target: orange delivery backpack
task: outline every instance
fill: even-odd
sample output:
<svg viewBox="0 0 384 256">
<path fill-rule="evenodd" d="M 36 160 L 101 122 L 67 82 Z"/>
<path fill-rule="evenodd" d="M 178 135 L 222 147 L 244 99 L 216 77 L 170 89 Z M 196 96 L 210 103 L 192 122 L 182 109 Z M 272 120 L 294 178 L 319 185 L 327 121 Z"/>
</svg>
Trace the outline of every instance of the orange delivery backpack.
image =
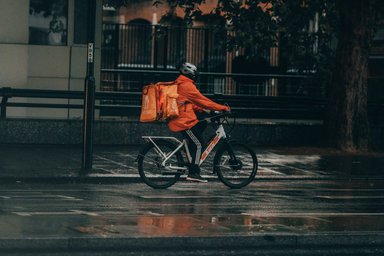
<svg viewBox="0 0 384 256">
<path fill-rule="evenodd" d="M 172 81 L 170 82 L 161 82 L 144 86 L 142 92 L 142 104 L 140 118 L 140 122 L 150 122 L 161 121 L 176 117 L 180 114 L 179 113 L 177 101 L 178 95 L 177 91 L 178 85 L 176 81 Z"/>
</svg>

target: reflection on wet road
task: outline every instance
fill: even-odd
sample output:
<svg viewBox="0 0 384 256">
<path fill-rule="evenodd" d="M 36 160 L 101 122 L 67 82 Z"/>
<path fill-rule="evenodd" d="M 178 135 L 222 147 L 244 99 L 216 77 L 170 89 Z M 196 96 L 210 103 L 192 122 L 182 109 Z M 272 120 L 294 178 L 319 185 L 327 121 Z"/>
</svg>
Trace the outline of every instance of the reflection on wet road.
<svg viewBox="0 0 384 256">
<path fill-rule="evenodd" d="M 250 235 L 278 233 L 305 233 L 369 231 L 384 232 L 384 179 L 356 180 L 297 180 L 269 181 L 257 180 L 248 187 L 240 190 L 232 190 L 225 188 L 220 182 L 211 182 L 207 184 L 180 182 L 170 189 L 164 190 L 154 190 L 141 183 L 114 185 L 76 184 L 56 184 L 52 185 L 26 184 L 4 184 L 0 190 L 0 236 L 9 238 L 40 237 L 113 237 L 128 236 L 133 237 L 206 236 Z"/>
</svg>

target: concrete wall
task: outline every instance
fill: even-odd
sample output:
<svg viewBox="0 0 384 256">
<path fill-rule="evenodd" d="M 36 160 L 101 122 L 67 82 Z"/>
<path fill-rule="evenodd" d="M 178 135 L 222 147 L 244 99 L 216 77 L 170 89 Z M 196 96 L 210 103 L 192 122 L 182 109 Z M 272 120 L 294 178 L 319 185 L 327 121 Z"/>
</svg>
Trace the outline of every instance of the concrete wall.
<svg viewBox="0 0 384 256">
<path fill-rule="evenodd" d="M 77 45 L 73 44 L 74 21 L 74 0 L 68 0 L 67 46 L 29 45 L 29 0 L 0 0 L 0 45 L 0 87 L 4 87 L 36 89 L 69 90 L 84 90 L 84 80 L 86 73 L 86 60 L 87 49 L 86 45 Z M 28 118 L 82 118 L 82 110 L 53 109 L 9 108 L 7 111 L 7 117 Z M 100 75 L 100 53 L 102 10 L 102 0 L 97 0 L 95 70 L 96 87 L 99 87 Z M 69 100 L 45 100 L 45 102 L 65 103 Z M 23 102 L 41 102 L 41 99 L 22 99 Z"/>
<path fill-rule="evenodd" d="M 0 121 L 0 144 L 10 143 L 33 144 L 82 144 L 82 120 L 72 120 L 10 119 Z M 243 124 L 238 124 L 235 131 L 231 135 L 236 140 L 256 145 L 303 146 L 303 145 L 312 146 L 320 145 L 323 140 L 321 133 L 322 126 L 318 124 L 259 124 L 255 125 Z M 94 134 L 94 144 L 119 145 L 139 144 L 144 143 L 140 136 L 147 135 L 174 136 L 178 137 L 178 134 L 170 132 L 165 123 L 148 123 L 144 124 L 137 121 L 95 121 Z M 206 135 L 213 135 L 213 129 L 207 128 Z"/>
<path fill-rule="evenodd" d="M 23 144 L 82 144 L 82 120 L 53 120 L 31 119 L 8 119 L 6 120 L 0 120 L 0 144 L 8 144 L 12 143 Z M 253 145 L 266 146 L 323 146 L 324 140 L 322 124 L 296 123 L 260 123 L 258 124 L 238 124 L 232 134 L 232 138 L 238 141 Z M 179 135 L 169 131 L 165 123 L 148 123 L 144 124 L 137 121 L 105 121 L 95 121 L 94 132 L 94 143 L 101 145 L 130 145 L 143 143 L 141 136 L 145 135 L 174 136 L 178 137 Z M 380 150 L 384 150 L 384 125 L 376 125 L 371 127 L 372 147 Z M 208 127 L 205 134 L 208 135 L 212 134 L 213 130 Z"/>
</svg>

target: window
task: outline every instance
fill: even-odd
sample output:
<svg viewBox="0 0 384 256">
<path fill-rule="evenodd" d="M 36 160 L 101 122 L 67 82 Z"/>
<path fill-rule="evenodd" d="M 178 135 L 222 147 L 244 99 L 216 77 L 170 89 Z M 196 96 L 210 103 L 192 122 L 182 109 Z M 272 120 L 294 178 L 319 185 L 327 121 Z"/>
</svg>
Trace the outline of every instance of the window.
<svg viewBox="0 0 384 256">
<path fill-rule="evenodd" d="M 75 0 L 75 5 L 74 26 L 74 43 L 77 44 L 87 44 L 88 42 L 88 19 L 89 1 L 81 0 Z"/>
<path fill-rule="evenodd" d="M 67 45 L 67 26 L 68 4 L 67 0 L 30 0 L 29 19 L 29 43 L 39 45 Z"/>
</svg>

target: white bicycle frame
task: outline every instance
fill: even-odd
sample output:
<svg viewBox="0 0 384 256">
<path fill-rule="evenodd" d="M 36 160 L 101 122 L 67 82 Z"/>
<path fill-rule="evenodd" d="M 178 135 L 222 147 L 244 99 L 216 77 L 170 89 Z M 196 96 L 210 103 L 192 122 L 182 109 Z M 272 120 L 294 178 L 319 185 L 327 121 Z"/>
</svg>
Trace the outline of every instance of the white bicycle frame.
<svg viewBox="0 0 384 256">
<path fill-rule="evenodd" d="M 189 163 L 191 163 L 191 157 L 188 148 L 187 142 L 185 139 L 181 141 L 174 137 L 160 136 L 142 136 L 142 138 L 149 142 L 153 144 L 157 153 L 162 156 L 163 160 L 161 164 L 162 166 L 172 170 L 187 170 L 187 167 L 173 166 L 166 166 L 166 162 L 177 152 L 183 147 L 184 147 Z M 221 123 L 216 131 L 216 135 L 210 142 L 201 156 L 199 164 L 200 165 L 205 161 L 207 157 L 214 148 L 222 138 L 227 138 L 224 128 Z M 167 153 L 163 152 L 160 148 L 156 143 L 157 139 L 167 140 L 169 141 L 173 141 L 177 143 L 175 150 L 167 154 Z"/>
</svg>

